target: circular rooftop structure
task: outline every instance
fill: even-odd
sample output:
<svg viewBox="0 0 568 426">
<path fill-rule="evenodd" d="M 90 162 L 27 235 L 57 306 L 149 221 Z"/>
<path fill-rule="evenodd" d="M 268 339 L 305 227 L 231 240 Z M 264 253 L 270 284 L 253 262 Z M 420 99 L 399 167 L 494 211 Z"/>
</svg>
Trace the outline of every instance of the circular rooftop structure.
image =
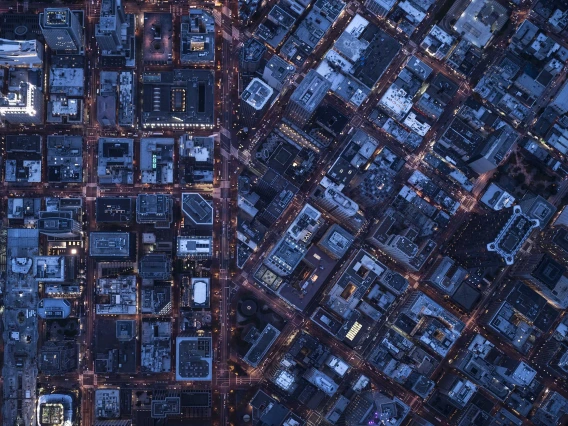
<svg viewBox="0 0 568 426">
<path fill-rule="evenodd" d="M 14 30 L 14 35 L 20 39 L 24 37 L 27 33 L 28 32 L 28 28 L 24 25 L 19 25 L 21 26 L 17 26 Z"/>
<path fill-rule="evenodd" d="M 240 308 L 241 313 L 245 316 L 252 316 L 256 313 L 258 309 L 257 304 L 254 300 L 250 299 L 247 299 L 242 301 Z"/>
</svg>

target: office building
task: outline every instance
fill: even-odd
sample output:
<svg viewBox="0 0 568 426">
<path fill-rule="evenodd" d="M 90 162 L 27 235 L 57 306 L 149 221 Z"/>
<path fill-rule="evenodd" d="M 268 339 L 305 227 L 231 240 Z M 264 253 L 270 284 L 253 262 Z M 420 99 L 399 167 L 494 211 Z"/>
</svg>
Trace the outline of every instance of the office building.
<svg viewBox="0 0 568 426">
<path fill-rule="evenodd" d="M 40 233 L 41 234 L 53 237 L 62 238 L 75 238 L 81 235 L 81 224 L 74 219 L 74 213 L 70 210 L 66 210 L 62 211 L 46 211 L 40 212 L 39 219 L 37 223 L 37 227 Z"/>
<path fill-rule="evenodd" d="M 143 54 L 143 60 L 146 65 L 169 65 L 172 63 L 173 43 L 173 17 L 171 13 L 149 13 L 147 11 L 144 15 L 144 26 L 142 46 Z"/>
<path fill-rule="evenodd" d="M 99 48 L 103 51 L 115 52 L 122 49 L 122 39 L 121 37 L 122 25 L 126 23 L 126 16 L 120 0 L 103 0 L 101 4 L 100 20 L 98 24 L 95 25 L 95 37 Z"/>
<path fill-rule="evenodd" d="M 106 260 L 110 261 L 117 260 L 128 260 L 134 257 L 136 245 L 136 238 L 135 234 L 127 232 L 91 232 L 89 236 L 89 256 L 99 260 Z"/>
<path fill-rule="evenodd" d="M 47 45 L 53 50 L 57 52 L 74 53 L 83 53 L 84 47 L 84 35 L 83 26 L 78 12 L 72 11 L 68 8 L 46 8 L 43 12 L 39 14 L 40 26 Z"/>
<path fill-rule="evenodd" d="M 95 36 L 99 47 L 101 51 L 101 60 L 100 62 L 102 66 L 131 67 L 135 66 L 135 45 L 136 15 L 132 14 L 126 14 L 121 0 L 102 0 L 101 5 L 99 22 L 95 26 Z"/>
<path fill-rule="evenodd" d="M 251 74 L 257 71 L 260 67 L 261 60 L 267 50 L 264 44 L 254 38 L 251 38 L 246 41 L 241 49 L 239 56 L 239 63 L 241 72 Z"/>
<path fill-rule="evenodd" d="M 137 198 L 136 207 L 136 222 L 139 224 L 154 224 L 155 228 L 169 228 L 173 220 L 173 198 L 168 194 L 139 194 Z"/>
<path fill-rule="evenodd" d="M 266 64 L 263 73 L 263 80 L 271 87 L 278 91 L 281 91 L 285 85 L 286 86 L 296 70 L 296 68 L 275 54 L 270 59 Z"/>
<path fill-rule="evenodd" d="M 97 197 L 96 202 L 96 222 L 101 223 L 128 223 L 131 221 L 132 213 L 132 199 L 125 197 Z"/>
<path fill-rule="evenodd" d="M 41 90 L 42 84 L 40 71 L 35 70 L 13 69 L 12 67 L 9 71 L 7 92 L 0 95 L 0 118 L 7 121 L 12 124 L 42 124 L 44 119 L 44 109 L 43 94 Z"/>
<path fill-rule="evenodd" d="M 270 86 L 258 78 L 254 78 L 242 93 L 241 96 L 241 113 L 244 125 L 254 128 L 256 124 L 263 116 L 269 107 L 274 91 Z"/>
<path fill-rule="evenodd" d="M 556 307 L 560 309 L 568 309 L 568 278 L 566 268 L 547 254 L 539 253 L 535 253 L 523 258 L 516 266 L 512 273 L 513 276 L 518 277 L 526 281 L 540 294 Z"/>
<path fill-rule="evenodd" d="M 31 67 L 41 67 L 43 63 L 43 45 L 37 40 L 25 40 L 27 41 L 0 39 L 0 65 L 14 67 L 18 66 Z"/>
<path fill-rule="evenodd" d="M 144 73 L 142 93 L 143 98 L 141 118 L 143 129 L 167 128 L 180 130 L 190 128 L 212 128 L 214 124 L 214 93 L 215 89 L 214 72 L 200 69 L 178 69 L 171 71 Z"/>
<path fill-rule="evenodd" d="M 298 126 L 303 127 L 315 113 L 316 108 L 320 105 L 331 86 L 330 82 L 314 70 L 312 68 L 294 91 L 290 99 L 286 112 L 286 117 Z"/>
<path fill-rule="evenodd" d="M 83 138 L 80 136 L 58 135 L 49 135 L 47 138 L 47 164 L 48 182 L 77 183 L 83 182 Z"/>
<path fill-rule="evenodd" d="M 133 184 L 134 179 L 133 164 L 134 148 L 133 144 L 134 140 L 125 138 L 99 138 L 98 151 L 98 165 L 97 172 L 100 184 Z"/>
<path fill-rule="evenodd" d="M 182 212 L 188 221 L 189 226 L 194 227 L 211 228 L 213 224 L 213 206 L 211 201 L 205 200 L 201 194 L 195 193 L 184 193 L 182 196 Z"/>
<path fill-rule="evenodd" d="M 183 64 L 213 64 L 215 57 L 215 18 L 206 10 L 189 8 L 189 16 L 182 16 L 181 21 L 180 48 L 180 62 Z"/>
</svg>

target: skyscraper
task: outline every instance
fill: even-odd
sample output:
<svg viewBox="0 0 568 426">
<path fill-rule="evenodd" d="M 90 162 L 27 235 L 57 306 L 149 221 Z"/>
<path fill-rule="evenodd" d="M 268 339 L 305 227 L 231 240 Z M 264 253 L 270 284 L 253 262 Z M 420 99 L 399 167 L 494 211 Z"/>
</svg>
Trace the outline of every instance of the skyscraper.
<svg viewBox="0 0 568 426">
<path fill-rule="evenodd" d="M 314 70 L 310 70 L 291 96 L 286 112 L 286 117 L 299 126 L 304 126 L 313 115 L 327 93 L 332 84 Z"/>
<path fill-rule="evenodd" d="M 123 24 L 126 22 L 126 17 L 120 0 L 103 0 L 101 4 L 101 14 L 99 23 L 95 25 L 95 35 L 97 43 L 101 50 L 105 51 L 116 52 L 122 49 L 121 29 Z"/>
<path fill-rule="evenodd" d="M 77 15 L 68 8 L 46 8 L 43 13 L 39 13 L 40 26 L 46 42 L 52 50 L 78 53 L 82 53 L 84 48 L 84 35 L 82 26 Z"/>
</svg>

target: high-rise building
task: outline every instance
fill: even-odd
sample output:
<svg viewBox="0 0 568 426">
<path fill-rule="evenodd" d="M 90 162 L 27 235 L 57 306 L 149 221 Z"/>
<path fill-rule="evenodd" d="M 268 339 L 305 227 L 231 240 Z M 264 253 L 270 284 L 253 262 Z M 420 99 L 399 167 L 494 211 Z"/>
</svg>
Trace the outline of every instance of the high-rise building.
<svg viewBox="0 0 568 426">
<path fill-rule="evenodd" d="M 39 219 L 37 224 L 40 234 L 60 238 L 73 238 L 81 235 L 81 224 L 74 219 L 72 211 L 69 210 L 65 211 L 48 211 L 40 212 Z"/>
<path fill-rule="evenodd" d="M 277 55 L 273 55 L 266 65 L 263 72 L 263 79 L 268 85 L 277 90 L 281 91 L 295 71 L 295 67 L 284 60 Z"/>
<path fill-rule="evenodd" d="M 40 25 L 42 32 L 47 44 L 52 50 L 66 52 L 82 53 L 84 48 L 84 34 L 82 25 L 79 20 L 78 14 L 72 11 L 68 8 L 46 8 L 43 13 L 39 13 Z"/>
<path fill-rule="evenodd" d="M 41 85 L 40 73 L 36 70 L 10 69 L 8 89 L 7 93 L 0 95 L 0 117 L 12 124 L 39 124 L 43 123 L 44 115 L 44 109 L 43 94 L 40 89 Z"/>
<path fill-rule="evenodd" d="M 253 73 L 257 71 L 260 67 L 260 63 L 265 52 L 266 52 L 266 48 L 264 44 L 253 38 L 249 38 L 244 44 L 240 52 L 239 61 L 240 71 L 244 73 Z"/>
<path fill-rule="evenodd" d="M 241 114 L 244 124 L 251 127 L 254 127 L 258 121 L 264 114 L 270 105 L 270 101 L 274 92 L 272 88 L 263 81 L 257 78 L 254 78 L 242 93 L 241 96 Z"/>
<path fill-rule="evenodd" d="M 95 25 L 95 35 L 99 48 L 104 51 L 116 52 L 122 50 L 122 36 L 121 38 L 122 25 L 126 23 L 126 16 L 120 0 L 103 0 L 101 4 L 101 11 L 99 23 Z"/>
<path fill-rule="evenodd" d="M 43 44 L 42 44 L 36 40 L 29 40 L 25 41 L 0 39 L 0 65 L 11 66 L 41 66 L 43 58 Z"/>
<path fill-rule="evenodd" d="M 321 103 L 331 86 L 329 81 L 314 70 L 310 70 L 302 81 L 292 94 L 286 112 L 286 117 L 299 126 L 304 126 L 314 114 L 316 109 Z"/>
<path fill-rule="evenodd" d="M 560 309 L 564 309 L 568 308 L 568 280 L 567 269 L 547 254 L 541 253 L 536 253 L 523 258 L 513 270 L 512 275 L 528 282 L 532 287 L 552 304 Z"/>
</svg>

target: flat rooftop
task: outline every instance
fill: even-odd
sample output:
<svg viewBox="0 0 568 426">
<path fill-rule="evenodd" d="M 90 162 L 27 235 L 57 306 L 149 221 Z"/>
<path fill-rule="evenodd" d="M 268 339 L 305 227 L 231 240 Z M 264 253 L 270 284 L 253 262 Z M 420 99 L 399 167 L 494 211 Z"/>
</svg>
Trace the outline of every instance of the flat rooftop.
<svg viewBox="0 0 568 426">
<path fill-rule="evenodd" d="M 185 217 L 189 219 L 194 225 L 205 226 L 213 226 L 213 207 L 212 202 L 204 199 L 203 196 L 197 193 L 184 193 L 182 196 L 182 211 Z"/>
<path fill-rule="evenodd" d="M 331 87 L 331 83 L 322 76 L 312 69 L 306 74 L 306 76 L 298 86 L 293 93 L 290 100 L 303 106 L 303 108 L 311 112 L 313 112 L 321 102 Z"/>
<path fill-rule="evenodd" d="M 83 181 L 83 138 L 80 136 L 58 135 L 47 136 L 47 154 L 48 176 L 48 182 L 74 182 L 78 183 Z"/>
<path fill-rule="evenodd" d="M 97 197 L 96 202 L 96 221 L 103 223 L 125 223 L 130 222 L 132 215 L 132 199 L 125 197 Z"/>
<path fill-rule="evenodd" d="M 212 378 L 212 368 L 213 358 L 212 337 L 176 337 L 176 381 L 210 381 Z"/>
<path fill-rule="evenodd" d="M 181 63 L 200 63 L 213 62 L 215 58 L 215 20 L 213 16 L 205 10 L 199 9 L 189 9 L 189 16 L 182 16 L 181 21 L 180 48 L 180 59 Z"/>
<path fill-rule="evenodd" d="M 131 253 L 132 235 L 128 232 L 91 232 L 89 236 L 89 255 L 93 257 L 125 258 L 130 257 Z"/>
<path fill-rule="evenodd" d="M 144 29 L 142 45 L 143 55 L 144 62 L 151 65 L 164 65 L 171 64 L 172 60 L 173 46 L 173 17 L 171 13 L 144 13 Z"/>
<path fill-rule="evenodd" d="M 274 92 L 272 88 L 267 84 L 258 78 L 253 78 L 241 95 L 241 99 L 256 110 L 258 111 L 263 109 L 267 104 L 270 100 Z"/>
<path fill-rule="evenodd" d="M 144 73 L 142 93 L 143 98 L 142 117 L 142 124 L 144 128 L 171 128 L 175 129 L 194 128 L 212 128 L 214 124 L 214 100 L 215 84 L 214 73 L 208 70 L 196 69 L 179 69 L 158 73 Z"/>
</svg>

